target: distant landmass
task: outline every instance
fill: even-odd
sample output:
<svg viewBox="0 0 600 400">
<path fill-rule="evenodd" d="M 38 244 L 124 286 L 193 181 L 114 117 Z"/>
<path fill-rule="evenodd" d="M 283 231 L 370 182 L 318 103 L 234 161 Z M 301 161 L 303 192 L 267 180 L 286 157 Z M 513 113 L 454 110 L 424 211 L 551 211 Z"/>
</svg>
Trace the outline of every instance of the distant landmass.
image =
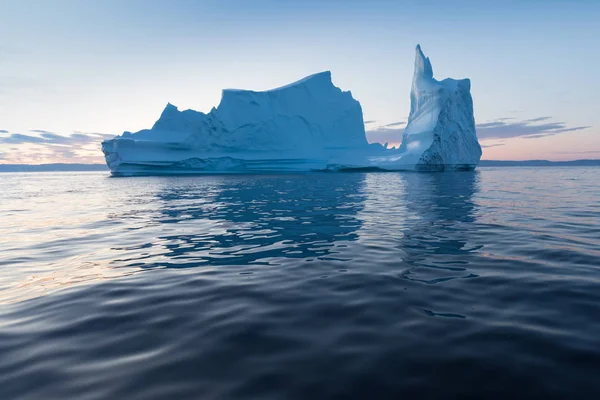
<svg viewBox="0 0 600 400">
<path fill-rule="evenodd" d="M 0 172 L 50 172 L 73 171 L 109 171 L 107 164 L 80 164 L 54 163 L 52 164 L 41 164 L 37 165 L 25 164 L 0 164 Z M 481 160 L 478 165 L 480 167 L 520 167 L 524 166 L 537 167 L 570 166 L 600 166 L 600 159 L 583 159 L 585 160 L 562 161 L 535 160 L 515 161 L 493 160 Z"/>
<path fill-rule="evenodd" d="M 489 160 L 481 160 L 477 166 L 484 167 L 502 167 L 525 166 L 539 167 L 552 166 L 600 166 L 600 159 L 585 159 L 583 160 L 561 161 L 535 160 L 515 161 Z"/>
<path fill-rule="evenodd" d="M 0 172 L 40 172 L 49 171 L 53 172 L 66 171 L 108 171 L 106 164 L 80 164 L 58 163 L 54 163 L 50 164 L 41 164 L 37 165 L 27 164 L 0 164 Z"/>
</svg>

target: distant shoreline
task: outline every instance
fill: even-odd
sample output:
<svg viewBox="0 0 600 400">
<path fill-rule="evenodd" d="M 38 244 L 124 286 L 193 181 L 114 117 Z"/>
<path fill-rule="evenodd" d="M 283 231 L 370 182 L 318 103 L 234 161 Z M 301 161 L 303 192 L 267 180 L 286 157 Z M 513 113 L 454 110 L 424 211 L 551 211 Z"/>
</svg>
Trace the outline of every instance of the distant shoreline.
<svg viewBox="0 0 600 400">
<path fill-rule="evenodd" d="M 0 172 L 44 172 L 81 171 L 79 172 L 88 171 L 109 171 L 109 170 L 106 164 L 79 164 L 57 163 L 50 164 L 0 164 Z"/>
<path fill-rule="evenodd" d="M 51 164 L 41 164 L 37 165 L 29 164 L 0 164 L 0 172 L 57 172 L 78 171 L 82 172 L 87 171 L 109 171 L 108 167 L 104 164 L 80 164 L 55 163 Z M 481 160 L 478 166 L 481 167 L 542 167 L 565 166 L 600 166 L 600 159 L 586 159 L 582 160 L 562 161 L 534 160 L 517 161 L 491 160 Z"/>
<path fill-rule="evenodd" d="M 581 159 L 583 160 L 561 161 L 535 160 L 514 161 L 494 160 L 481 160 L 478 166 L 483 167 L 500 167 L 523 166 L 541 167 L 548 166 L 600 166 L 600 159 Z"/>
</svg>

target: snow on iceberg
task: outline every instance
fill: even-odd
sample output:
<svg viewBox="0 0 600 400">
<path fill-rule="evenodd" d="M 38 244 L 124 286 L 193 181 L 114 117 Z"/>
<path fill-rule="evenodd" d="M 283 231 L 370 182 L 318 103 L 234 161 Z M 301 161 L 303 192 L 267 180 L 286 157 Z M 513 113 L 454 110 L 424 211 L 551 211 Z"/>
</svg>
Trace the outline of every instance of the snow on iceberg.
<svg viewBox="0 0 600 400">
<path fill-rule="evenodd" d="M 469 79 L 435 81 L 429 60 L 417 45 L 409 121 L 399 149 L 388 149 L 379 144 L 369 144 L 366 139 L 361 106 L 352 96 L 333 85 L 330 72 L 321 72 L 280 88 L 261 92 L 229 89 L 223 91 L 220 105 L 206 114 L 192 110 L 180 111 L 169 103 L 152 129 L 132 133 L 128 132 L 102 143 L 102 149 L 112 174 L 119 176 L 158 174 L 288 172 L 363 169 L 402 170 L 410 169 L 427 170 L 474 169 L 482 152 L 476 137 Z"/>
</svg>

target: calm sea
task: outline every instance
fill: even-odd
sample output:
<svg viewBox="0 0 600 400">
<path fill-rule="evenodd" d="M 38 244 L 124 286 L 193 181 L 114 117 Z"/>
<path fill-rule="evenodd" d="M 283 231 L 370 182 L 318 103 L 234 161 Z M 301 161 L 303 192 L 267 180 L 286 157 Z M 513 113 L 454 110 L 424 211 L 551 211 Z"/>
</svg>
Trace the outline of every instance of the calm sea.
<svg viewBox="0 0 600 400">
<path fill-rule="evenodd" d="M 598 399 L 600 390 L 600 168 L 481 168 L 472 173 L 331 173 L 295 175 L 110 178 L 104 172 L 0 173 L 0 399 L 138 399 L 159 398 L 234 399 L 238 398 L 279 399 L 442 397 L 553 398 L 584 396 Z"/>
</svg>

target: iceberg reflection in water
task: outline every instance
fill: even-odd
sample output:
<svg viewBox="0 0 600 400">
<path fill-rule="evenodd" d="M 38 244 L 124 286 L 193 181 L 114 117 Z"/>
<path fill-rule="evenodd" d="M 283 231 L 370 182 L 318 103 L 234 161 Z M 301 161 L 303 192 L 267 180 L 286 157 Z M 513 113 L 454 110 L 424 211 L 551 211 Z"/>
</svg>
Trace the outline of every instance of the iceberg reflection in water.
<svg viewBox="0 0 600 400">
<path fill-rule="evenodd" d="M 594 313 L 600 298 L 596 282 L 600 245 L 596 221 L 600 218 L 595 168 L 500 169 L 484 168 L 476 172 L 444 173 L 323 173 L 292 175 L 108 178 L 102 173 L 4 174 L 0 201 L 6 212 L 0 215 L 0 301 L 0 398 L 296 398 L 367 397 L 376 392 L 380 397 L 499 395 L 545 396 L 594 393 L 599 390 L 594 365 L 600 362 L 600 325 Z"/>
</svg>

